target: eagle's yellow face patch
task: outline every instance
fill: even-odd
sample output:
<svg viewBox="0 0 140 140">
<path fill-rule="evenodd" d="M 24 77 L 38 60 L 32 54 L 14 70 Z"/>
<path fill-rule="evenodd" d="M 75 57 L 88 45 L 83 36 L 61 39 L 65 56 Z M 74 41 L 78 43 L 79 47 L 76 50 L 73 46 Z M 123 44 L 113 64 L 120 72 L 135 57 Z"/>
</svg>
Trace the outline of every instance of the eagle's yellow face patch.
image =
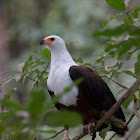
<svg viewBox="0 0 140 140">
<path fill-rule="evenodd" d="M 56 38 L 46 38 L 48 39 L 44 39 L 45 43 L 45 45 L 51 45 L 55 39 Z"/>
</svg>

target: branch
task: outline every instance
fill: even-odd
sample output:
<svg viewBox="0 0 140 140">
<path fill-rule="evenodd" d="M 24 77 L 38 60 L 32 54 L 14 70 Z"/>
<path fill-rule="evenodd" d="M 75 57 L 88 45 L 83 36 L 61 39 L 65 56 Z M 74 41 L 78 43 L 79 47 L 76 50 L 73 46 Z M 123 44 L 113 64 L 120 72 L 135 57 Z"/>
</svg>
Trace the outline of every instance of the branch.
<svg viewBox="0 0 140 140">
<path fill-rule="evenodd" d="M 136 111 L 138 110 L 137 103 L 136 99 L 134 99 L 134 113 L 140 121 L 140 114 Z"/>
<path fill-rule="evenodd" d="M 36 80 L 28 76 L 26 78 L 35 82 L 38 82 Z"/>
<path fill-rule="evenodd" d="M 115 137 L 117 133 L 113 134 L 109 140 L 111 140 Z"/>
<path fill-rule="evenodd" d="M 127 126 L 129 124 L 135 115 L 133 113 L 126 124 Z"/>
<path fill-rule="evenodd" d="M 118 59 L 116 59 L 114 64 L 109 66 L 102 66 L 98 68 L 94 69 L 94 71 L 99 70 L 103 68 L 107 71 L 108 68 L 113 68 L 117 66 L 118 64 Z"/>
<path fill-rule="evenodd" d="M 65 128 L 63 129 L 57 133 L 53 136 L 46 139 L 41 139 L 43 140 L 47 140 L 55 138 L 57 136 L 64 131 L 65 131 Z"/>
<path fill-rule="evenodd" d="M 100 76 L 102 77 L 106 77 L 110 79 L 115 83 L 121 87 L 127 90 L 129 89 L 125 86 L 121 84 L 116 80 L 115 79 L 110 77 L 110 76 L 105 74 L 105 75 Z"/>
<path fill-rule="evenodd" d="M 38 89 L 38 83 L 42 75 L 44 74 L 48 67 L 50 63 L 50 60 L 47 65 L 43 71 L 38 78 L 36 82 L 37 87 Z"/>
<path fill-rule="evenodd" d="M 107 120 L 116 112 L 121 105 L 129 96 L 129 95 L 133 95 L 136 91 L 138 86 L 140 83 L 140 76 L 128 90 L 111 108 L 97 123 L 93 129 L 92 133 L 96 133 L 97 131 L 105 122 Z M 83 133 L 85 132 L 81 133 L 80 132 L 79 136 L 74 137 L 72 140 L 78 140 L 87 134 Z"/>
</svg>

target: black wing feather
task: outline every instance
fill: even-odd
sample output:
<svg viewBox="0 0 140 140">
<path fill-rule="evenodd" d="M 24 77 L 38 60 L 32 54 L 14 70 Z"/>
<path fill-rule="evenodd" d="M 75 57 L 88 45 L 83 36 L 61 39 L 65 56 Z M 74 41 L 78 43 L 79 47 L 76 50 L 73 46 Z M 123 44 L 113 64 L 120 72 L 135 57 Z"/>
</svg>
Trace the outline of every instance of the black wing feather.
<svg viewBox="0 0 140 140">
<path fill-rule="evenodd" d="M 107 112 L 116 102 L 116 101 L 112 93 L 107 85 L 98 74 L 97 74 L 89 68 L 84 66 L 71 66 L 69 70 L 71 79 L 74 80 L 79 79 L 77 78 L 82 78 L 84 79 L 78 87 L 79 89 L 88 101 L 91 107 L 98 109 L 100 111 L 106 110 Z M 121 109 L 122 108 L 119 108 L 114 115 L 116 117 L 119 119 L 122 119 L 125 123 L 125 117 Z"/>
</svg>

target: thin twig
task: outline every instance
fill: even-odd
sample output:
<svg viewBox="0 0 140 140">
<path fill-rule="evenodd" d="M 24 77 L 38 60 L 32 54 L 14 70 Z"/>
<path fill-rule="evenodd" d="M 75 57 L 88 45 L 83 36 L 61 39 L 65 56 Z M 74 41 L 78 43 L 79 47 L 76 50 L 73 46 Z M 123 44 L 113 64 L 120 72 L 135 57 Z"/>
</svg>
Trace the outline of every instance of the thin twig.
<svg viewBox="0 0 140 140">
<path fill-rule="evenodd" d="M 98 68 L 94 69 L 94 71 L 96 71 L 104 68 L 106 70 L 109 68 L 113 68 L 117 66 L 118 64 L 118 60 L 116 59 L 114 64 L 109 66 L 102 66 Z"/>
<path fill-rule="evenodd" d="M 36 80 L 28 76 L 26 78 L 31 80 L 35 82 L 38 82 Z"/>
<path fill-rule="evenodd" d="M 133 25 L 133 21 L 132 21 L 130 16 L 128 11 L 127 14 L 127 15 L 131 23 L 131 25 Z"/>
<path fill-rule="evenodd" d="M 38 78 L 36 82 L 37 87 L 38 89 L 38 83 L 41 77 L 46 71 L 50 63 L 50 60 L 47 65 Z"/>
<path fill-rule="evenodd" d="M 116 132 L 115 134 L 113 134 L 109 140 L 111 140 L 116 136 Z"/>
<path fill-rule="evenodd" d="M 115 63 L 113 65 L 105 67 L 106 71 L 108 68 L 113 68 L 117 66 L 118 64 L 118 59 L 116 57 Z"/>
<path fill-rule="evenodd" d="M 129 89 L 125 86 L 121 84 L 116 80 L 115 79 L 110 77 L 109 75 L 105 74 L 106 75 L 101 75 L 101 77 L 106 77 L 110 79 L 115 83 L 121 87 L 127 90 Z"/>
<path fill-rule="evenodd" d="M 129 124 L 135 115 L 133 113 L 126 124 L 126 126 Z"/>
<path fill-rule="evenodd" d="M 51 137 L 44 139 L 41 140 L 47 140 L 55 138 L 57 136 L 64 131 L 65 131 L 65 128 L 63 129 Z"/>
</svg>

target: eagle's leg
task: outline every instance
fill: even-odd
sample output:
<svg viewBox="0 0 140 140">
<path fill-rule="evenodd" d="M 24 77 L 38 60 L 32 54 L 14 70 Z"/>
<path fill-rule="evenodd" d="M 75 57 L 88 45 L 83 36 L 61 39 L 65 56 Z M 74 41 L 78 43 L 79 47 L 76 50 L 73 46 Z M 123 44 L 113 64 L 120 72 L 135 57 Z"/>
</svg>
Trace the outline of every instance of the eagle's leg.
<svg viewBox="0 0 140 140">
<path fill-rule="evenodd" d="M 70 128 L 66 128 L 65 131 L 64 135 L 63 140 L 70 140 L 68 134 L 68 129 Z"/>
<path fill-rule="evenodd" d="M 95 125 L 95 123 L 93 122 L 89 122 L 88 124 L 84 126 L 84 131 L 87 131 L 89 133 L 87 134 L 92 134 L 91 128 L 92 129 Z"/>
</svg>

